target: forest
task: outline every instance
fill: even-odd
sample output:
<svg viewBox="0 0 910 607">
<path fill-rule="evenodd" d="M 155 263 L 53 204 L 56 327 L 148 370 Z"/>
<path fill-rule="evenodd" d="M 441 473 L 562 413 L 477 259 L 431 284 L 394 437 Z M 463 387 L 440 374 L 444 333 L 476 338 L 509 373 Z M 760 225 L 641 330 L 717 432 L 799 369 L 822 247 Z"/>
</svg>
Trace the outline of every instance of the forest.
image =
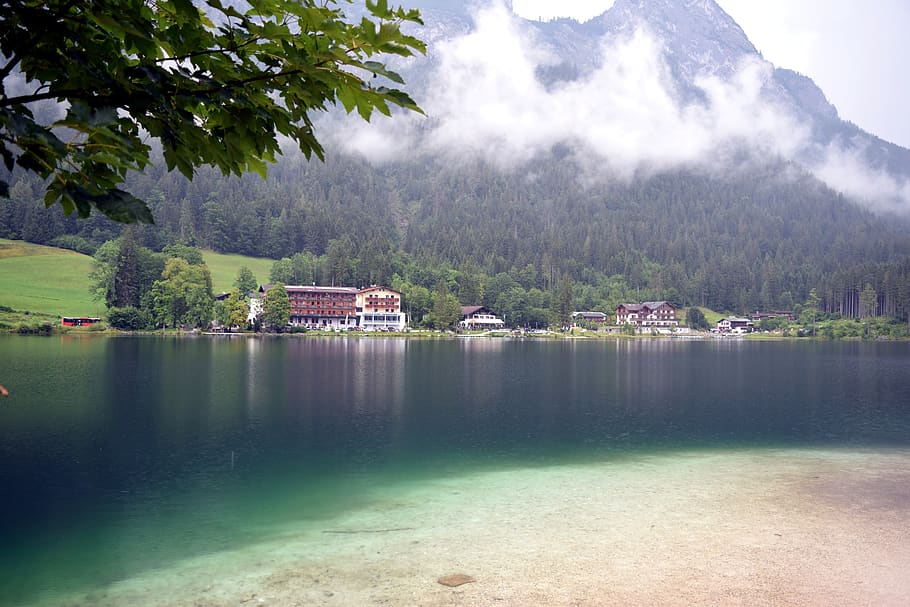
<svg viewBox="0 0 910 607">
<path fill-rule="evenodd" d="M 850 318 L 885 315 L 910 322 L 910 219 L 879 215 L 847 199 L 783 160 L 711 173 L 697 169 L 642 175 L 628 182 L 606 176 L 583 177 L 575 163 L 556 152 L 519 171 L 505 171 L 480 161 L 427 158 L 374 165 L 359 157 L 330 154 L 323 163 L 290 153 L 270 168 L 267 180 L 251 174 L 237 179 L 204 167 L 191 181 L 159 164 L 129 178 L 128 189 L 151 205 L 156 225 L 132 227 L 138 244 L 154 252 L 177 244 L 276 259 L 270 282 L 359 286 L 382 283 L 402 291 L 412 312 L 426 313 L 441 282 L 465 305 L 484 304 L 519 326 L 545 322 L 557 299 L 560 284 L 571 284 L 573 309 L 611 312 L 619 302 L 666 299 L 680 306 L 701 306 L 737 313 L 773 309 L 793 309 L 817 289 L 820 310 Z M 124 228 L 98 215 L 80 220 L 43 207 L 41 184 L 28 176 L 13 175 L 9 200 L 0 203 L 0 236 L 94 253 L 106 242 L 118 237 Z"/>
</svg>

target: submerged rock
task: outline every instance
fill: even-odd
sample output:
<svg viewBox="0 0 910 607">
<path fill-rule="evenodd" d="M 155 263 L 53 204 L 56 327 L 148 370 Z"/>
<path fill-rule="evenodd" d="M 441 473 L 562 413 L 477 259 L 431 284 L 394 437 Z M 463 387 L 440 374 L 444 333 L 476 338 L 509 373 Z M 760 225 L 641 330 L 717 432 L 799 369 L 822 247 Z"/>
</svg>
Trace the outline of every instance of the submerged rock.
<svg viewBox="0 0 910 607">
<path fill-rule="evenodd" d="M 476 582 L 475 578 L 466 574 L 458 573 L 443 576 L 437 579 L 439 584 L 450 587 L 456 587 L 467 583 Z"/>
</svg>

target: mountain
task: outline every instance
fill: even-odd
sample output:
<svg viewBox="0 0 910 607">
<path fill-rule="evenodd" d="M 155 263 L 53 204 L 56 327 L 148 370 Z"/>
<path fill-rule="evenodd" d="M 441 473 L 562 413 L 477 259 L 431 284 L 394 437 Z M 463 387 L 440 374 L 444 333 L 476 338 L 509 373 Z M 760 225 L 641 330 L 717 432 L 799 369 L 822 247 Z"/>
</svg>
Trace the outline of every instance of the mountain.
<svg viewBox="0 0 910 607">
<path fill-rule="evenodd" d="M 808 76 L 768 63 L 750 41 L 741 27 L 712 0 L 619 0 L 600 16 L 582 23 L 567 18 L 545 22 L 518 20 L 535 53 L 545 52 L 550 58 L 537 66 L 536 78 L 550 88 L 571 86 L 597 76 L 605 63 L 636 50 L 623 43 L 642 31 L 654 41 L 666 76 L 661 83 L 681 114 L 693 110 L 718 113 L 727 96 L 752 93 L 748 88 L 757 85 L 754 99 L 744 100 L 758 129 L 769 113 L 774 113 L 781 124 L 759 132 L 736 131 L 735 136 L 748 139 L 746 149 L 759 147 L 758 156 L 775 154 L 796 162 L 833 188 L 876 209 L 907 213 L 910 208 L 910 150 L 886 141 L 840 118 L 822 90 Z M 469 11 L 466 3 L 443 3 L 417 0 L 415 4 L 424 8 L 430 51 L 429 62 L 405 67 L 405 72 L 419 87 L 440 86 L 430 75 L 441 70 L 442 52 L 435 51 L 475 28 L 482 28 L 488 9 Z M 729 142 L 712 140 L 716 147 L 726 147 Z M 803 131 L 797 141 L 794 132 Z"/>
<path fill-rule="evenodd" d="M 268 181 L 252 175 L 232 180 L 202 168 L 191 183 L 157 165 L 130 179 L 128 190 L 150 202 L 158 226 L 136 230 L 145 245 L 157 249 L 176 240 L 224 252 L 276 258 L 305 254 L 306 281 L 355 285 L 377 283 L 401 286 L 416 313 L 442 281 L 467 304 L 483 304 L 519 322 L 542 322 L 560 284 L 572 279 L 575 308 L 608 311 L 621 300 L 668 300 L 739 312 L 794 307 L 816 289 L 826 311 L 860 314 L 859 297 L 868 285 L 878 295 L 876 310 L 905 320 L 910 314 L 910 152 L 845 123 L 810 78 L 767 63 L 743 31 L 713 0 L 617 0 L 609 11 L 583 24 L 566 18 L 542 23 L 517 18 L 503 5 L 414 0 L 423 10 L 426 26 L 415 33 L 429 43 L 428 57 L 395 62 L 426 116 L 400 115 L 366 124 L 335 111 L 317 121 L 317 134 L 329 150 L 327 163 L 309 162 L 291 151 L 270 169 Z M 121 229 L 100 217 L 81 222 L 44 209 L 38 183 L 23 178 L 11 186 L 12 202 L 0 205 L 0 237 L 57 243 L 89 252 Z"/>
</svg>

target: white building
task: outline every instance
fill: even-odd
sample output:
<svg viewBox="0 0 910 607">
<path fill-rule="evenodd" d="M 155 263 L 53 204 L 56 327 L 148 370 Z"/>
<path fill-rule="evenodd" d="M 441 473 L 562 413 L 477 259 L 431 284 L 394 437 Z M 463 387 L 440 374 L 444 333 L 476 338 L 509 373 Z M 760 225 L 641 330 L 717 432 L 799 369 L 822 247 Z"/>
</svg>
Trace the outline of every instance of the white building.
<svg viewBox="0 0 910 607">
<path fill-rule="evenodd" d="M 462 319 L 459 324 L 460 327 L 467 330 L 488 330 L 503 329 L 505 325 L 504 321 L 495 316 L 493 313 L 483 306 L 466 306 L 461 309 Z"/>
<path fill-rule="evenodd" d="M 365 331 L 403 331 L 407 326 L 406 314 L 401 311 L 401 293 L 385 287 L 375 285 L 359 290 L 356 299 L 356 313 L 359 327 Z"/>
</svg>

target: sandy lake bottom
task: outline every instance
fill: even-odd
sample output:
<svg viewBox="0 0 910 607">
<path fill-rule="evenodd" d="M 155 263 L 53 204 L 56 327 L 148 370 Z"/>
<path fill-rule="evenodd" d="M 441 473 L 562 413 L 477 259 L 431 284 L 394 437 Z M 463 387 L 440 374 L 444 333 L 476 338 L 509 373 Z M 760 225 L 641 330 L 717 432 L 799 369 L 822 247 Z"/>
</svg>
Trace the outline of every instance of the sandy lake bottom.
<svg viewBox="0 0 910 607">
<path fill-rule="evenodd" d="M 102 588 L 43 601 L 41 606 L 321 606 L 750 605 L 906 605 L 910 596 L 910 450 L 720 450 L 672 453 L 567 465 L 521 468 L 426 480 L 377 491 L 366 506 L 328 519 L 270 530 L 269 541 L 182 561 Z M 438 583 L 440 576 L 466 574 L 475 580 L 452 588 Z"/>
</svg>

